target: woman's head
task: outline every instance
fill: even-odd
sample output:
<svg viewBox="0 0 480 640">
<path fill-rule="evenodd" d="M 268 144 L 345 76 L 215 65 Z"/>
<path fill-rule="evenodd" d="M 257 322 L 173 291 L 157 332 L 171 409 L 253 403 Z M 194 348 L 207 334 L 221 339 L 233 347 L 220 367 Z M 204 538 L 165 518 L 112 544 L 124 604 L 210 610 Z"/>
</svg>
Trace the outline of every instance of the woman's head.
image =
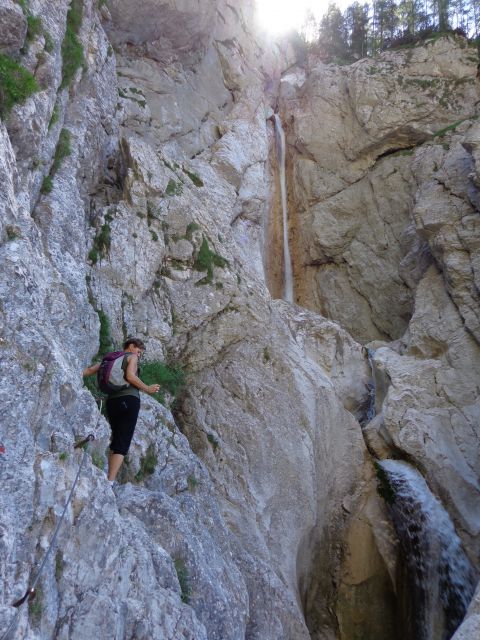
<svg viewBox="0 0 480 640">
<path fill-rule="evenodd" d="M 143 351 L 145 350 L 145 346 L 142 340 L 138 338 L 133 337 L 129 337 L 124 343 L 123 348 L 124 346 L 124 350 L 128 350 L 129 346 L 137 347 Z"/>
</svg>

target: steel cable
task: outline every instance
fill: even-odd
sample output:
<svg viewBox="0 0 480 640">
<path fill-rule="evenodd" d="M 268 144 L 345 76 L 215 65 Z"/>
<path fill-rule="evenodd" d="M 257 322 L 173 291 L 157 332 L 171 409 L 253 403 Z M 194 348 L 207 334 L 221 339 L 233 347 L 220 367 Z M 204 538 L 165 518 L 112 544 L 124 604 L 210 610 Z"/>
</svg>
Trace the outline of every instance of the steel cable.
<svg viewBox="0 0 480 640">
<path fill-rule="evenodd" d="M 23 597 L 16 601 L 11 605 L 17 609 L 15 614 L 12 618 L 6 630 L 2 635 L 0 640 L 10 640 L 10 634 L 14 628 L 18 619 L 22 605 L 27 601 L 32 601 L 35 597 L 35 588 L 48 559 L 55 545 L 60 528 L 71 500 L 88 452 L 88 448 L 91 441 L 95 439 L 94 435 L 91 432 L 87 437 L 74 445 L 74 449 L 84 447 L 84 452 L 76 475 L 66 502 L 46 552 L 40 565 L 30 585 L 27 589 Z M 102 401 L 100 404 L 99 418 L 101 414 Z"/>
</svg>

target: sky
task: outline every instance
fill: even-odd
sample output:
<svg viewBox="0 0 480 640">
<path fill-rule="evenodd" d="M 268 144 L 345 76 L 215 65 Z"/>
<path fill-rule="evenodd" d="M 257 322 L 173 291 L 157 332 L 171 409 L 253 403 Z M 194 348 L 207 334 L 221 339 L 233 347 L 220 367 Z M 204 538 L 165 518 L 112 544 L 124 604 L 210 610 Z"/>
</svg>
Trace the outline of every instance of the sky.
<svg viewBox="0 0 480 640">
<path fill-rule="evenodd" d="M 261 27 L 273 34 L 280 34 L 294 28 L 298 30 L 303 23 L 306 11 L 310 8 L 318 21 L 325 11 L 328 5 L 328 0 L 256 0 L 257 4 L 257 18 Z M 334 3 L 343 10 L 353 0 L 338 0 Z"/>
</svg>

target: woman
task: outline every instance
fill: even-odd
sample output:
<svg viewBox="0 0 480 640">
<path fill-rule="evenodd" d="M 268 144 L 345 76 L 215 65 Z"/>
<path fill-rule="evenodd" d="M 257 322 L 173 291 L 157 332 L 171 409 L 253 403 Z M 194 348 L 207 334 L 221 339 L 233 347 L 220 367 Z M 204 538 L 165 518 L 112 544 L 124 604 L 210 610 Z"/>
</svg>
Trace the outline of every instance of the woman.
<svg viewBox="0 0 480 640">
<path fill-rule="evenodd" d="M 124 353 L 122 367 L 127 387 L 109 394 L 106 403 L 108 418 L 112 432 L 108 465 L 108 480 L 113 484 L 118 472 L 129 449 L 137 421 L 140 405 L 140 391 L 152 394 L 157 393 L 160 388 L 159 384 L 145 385 L 138 376 L 139 372 L 139 360 L 146 349 L 141 339 L 131 337 L 124 342 Z M 96 374 L 100 368 L 100 362 L 86 368 L 83 372 L 84 377 Z"/>
</svg>

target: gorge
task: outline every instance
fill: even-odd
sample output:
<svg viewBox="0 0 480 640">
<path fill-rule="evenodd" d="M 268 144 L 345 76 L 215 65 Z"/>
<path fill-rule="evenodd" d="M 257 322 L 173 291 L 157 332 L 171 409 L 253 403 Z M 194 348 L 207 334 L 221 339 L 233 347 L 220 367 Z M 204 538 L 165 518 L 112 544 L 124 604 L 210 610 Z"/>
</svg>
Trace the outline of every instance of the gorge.
<svg viewBox="0 0 480 640">
<path fill-rule="evenodd" d="M 447 35 L 342 66 L 326 63 L 288 38 L 273 40 L 255 26 L 253 1 L 111 0 L 0 0 L 0 81 L 4 83 L 13 61 L 33 76 L 37 88 L 7 108 L 3 84 L 0 127 L 0 357 L 3 415 L 0 427 L 0 637 L 72 640 L 91 638 L 226 640 L 401 640 L 474 640 L 480 636 L 479 546 L 480 542 L 479 439 L 480 140 L 478 52 L 464 37 Z M 128 335 L 137 335 L 147 344 L 147 359 L 184 371 L 183 388 L 166 390 L 162 403 L 146 395 L 120 486 L 112 490 L 104 475 L 110 430 L 80 372 L 106 348 L 120 345 Z M 25 593 L 48 547 L 83 454 L 73 444 L 92 430 L 95 434 L 53 552 L 38 582 L 35 599 L 16 610 L 11 604 Z M 441 551 L 435 579 L 415 580 L 432 548 Z M 284 148 L 275 138 L 284 130 Z"/>
</svg>

